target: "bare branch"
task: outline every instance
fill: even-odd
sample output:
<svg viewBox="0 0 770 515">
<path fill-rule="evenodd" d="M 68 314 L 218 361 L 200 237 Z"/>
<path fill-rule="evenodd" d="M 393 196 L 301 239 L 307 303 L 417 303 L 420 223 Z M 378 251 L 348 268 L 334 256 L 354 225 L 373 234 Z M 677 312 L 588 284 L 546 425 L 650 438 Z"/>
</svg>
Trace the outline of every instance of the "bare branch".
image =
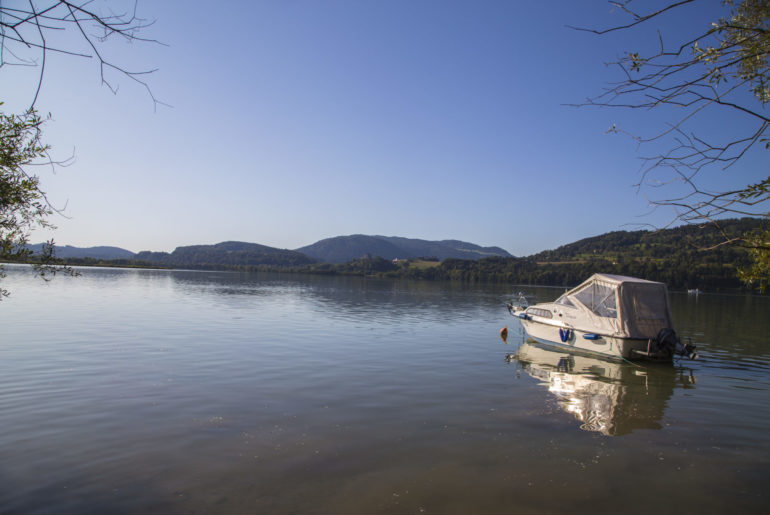
<svg viewBox="0 0 770 515">
<path fill-rule="evenodd" d="M 40 66 L 40 77 L 30 104 L 33 108 L 40 94 L 46 67 L 46 57 L 49 52 L 80 57 L 95 58 L 98 62 L 101 82 L 114 93 L 119 89 L 106 75 L 106 70 L 112 70 L 140 85 L 145 89 L 152 100 L 155 108 L 160 104 L 167 105 L 156 98 L 147 82 L 141 78 L 157 71 L 153 69 L 135 71 L 130 70 L 111 60 L 104 54 L 102 44 L 113 37 L 119 37 L 131 42 L 162 44 L 158 40 L 141 36 L 142 31 L 152 26 L 154 22 L 137 17 L 137 0 L 133 1 L 133 9 L 127 12 L 102 14 L 92 9 L 92 1 L 50 0 L 44 8 L 38 9 L 32 0 L 28 0 L 28 7 L 8 7 L 0 3 L 0 67 L 7 65 L 17 65 Z M 73 30 L 90 51 L 84 52 L 73 46 L 65 46 L 50 42 L 49 34 Z M 39 52 L 40 63 L 16 51 L 13 47 Z"/>
<path fill-rule="evenodd" d="M 623 3 L 614 1 L 608 2 L 612 5 L 620 9 L 633 16 L 635 20 L 629 24 L 611 27 L 607 29 L 600 30 L 578 27 L 567 25 L 567 27 L 575 30 L 593 33 L 599 35 L 631 28 L 656 17 L 668 11 L 689 3 L 696 1 L 694 0 L 681 0 L 681 1 L 671 4 L 662 9 L 643 16 L 627 8 L 627 3 Z"/>
<path fill-rule="evenodd" d="M 750 273 L 741 270 L 741 276 L 747 283 L 765 285 L 770 284 L 770 260 L 764 252 L 770 252 L 769 231 L 761 234 L 731 235 L 721 229 L 718 220 L 726 216 L 746 216 L 770 218 L 770 177 L 757 183 L 724 191 L 710 191 L 699 186 L 707 170 L 728 170 L 746 157 L 749 151 L 761 143 L 770 150 L 770 12 L 767 1 L 744 0 L 725 3 L 732 11 L 692 38 L 666 48 L 662 32 L 657 32 L 658 50 L 649 57 L 630 52 L 611 64 L 621 71 L 622 79 L 577 106 L 607 107 L 646 111 L 664 107 L 674 108 L 675 119 L 652 135 L 639 135 L 613 125 L 609 132 L 624 134 L 634 139 L 641 148 L 654 142 L 665 149 L 642 158 L 636 190 L 670 192 L 669 187 L 678 184 L 681 189 L 674 195 L 664 193 L 648 200 L 652 210 L 669 207 L 674 213 L 666 227 L 681 223 L 715 225 L 724 239 L 715 246 L 730 244 L 744 246 L 754 256 L 755 264 Z M 717 109 L 732 113 L 756 124 L 717 127 L 717 135 L 706 139 L 695 132 L 703 127 L 696 122 L 697 116 Z M 630 0 L 610 3 L 634 18 L 632 22 L 601 30 L 577 29 L 599 35 L 631 28 L 694 1 L 673 1 L 663 8 L 647 15 L 641 15 L 628 8 Z"/>
</svg>

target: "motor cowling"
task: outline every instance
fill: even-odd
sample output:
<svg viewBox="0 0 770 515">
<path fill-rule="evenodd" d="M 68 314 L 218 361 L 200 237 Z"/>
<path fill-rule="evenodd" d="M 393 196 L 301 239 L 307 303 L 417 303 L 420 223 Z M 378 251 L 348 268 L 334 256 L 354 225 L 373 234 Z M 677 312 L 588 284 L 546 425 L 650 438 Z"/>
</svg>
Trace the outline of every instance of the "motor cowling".
<svg viewBox="0 0 770 515">
<path fill-rule="evenodd" d="M 692 359 L 697 358 L 696 347 L 690 343 L 684 344 L 676 334 L 674 330 L 669 328 L 662 328 L 653 342 L 655 343 L 660 352 L 672 355 L 686 356 Z"/>
</svg>

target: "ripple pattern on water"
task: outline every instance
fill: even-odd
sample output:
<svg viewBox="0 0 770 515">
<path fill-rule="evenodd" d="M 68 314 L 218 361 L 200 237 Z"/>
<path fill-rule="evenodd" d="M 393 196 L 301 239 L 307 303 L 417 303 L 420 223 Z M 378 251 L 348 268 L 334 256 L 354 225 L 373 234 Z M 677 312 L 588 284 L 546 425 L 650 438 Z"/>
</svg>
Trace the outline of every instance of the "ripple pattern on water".
<svg viewBox="0 0 770 515">
<path fill-rule="evenodd" d="M 575 510 L 610 511 L 617 508 L 617 491 L 639 511 L 757 512 L 768 503 L 762 479 L 770 472 L 770 451 L 765 426 L 770 416 L 768 397 L 767 298 L 671 295 L 678 333 L 697 342 L 703 359 L 667 367 L 620 365 L 521 353 L 523 336 L 517 321 L 508 316 L 504 303 L 519 289 L 340 277 L 306 277 L 207 272 L 83 269 L 81 279 L 63 277 L 47 284 L 33 278 L 28 268 L 10 266 L 4 285 L 14 293 L 0 308 L 0 513 L 245 513 L 367 513 L 372 512 L 509 513 L 513 505 L 524 512 L 557 512 L 568 506 Z M 557 296 L 560 290 L 531 288 L 541 301 Z M 501 343 L 498 331 L 509 325 L 508 345 Z"/>
</svg>

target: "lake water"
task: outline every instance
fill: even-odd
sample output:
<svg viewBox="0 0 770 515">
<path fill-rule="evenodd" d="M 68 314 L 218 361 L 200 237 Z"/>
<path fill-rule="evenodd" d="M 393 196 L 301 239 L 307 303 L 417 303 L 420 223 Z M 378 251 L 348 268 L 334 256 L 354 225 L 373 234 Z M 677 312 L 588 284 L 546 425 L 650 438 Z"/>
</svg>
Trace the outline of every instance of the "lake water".
<svg viewBox="0 0 770 515">
<path fill-rule="evenodd" d="M 595 512 L 764 513 L 770 503 L 767 484 L 770 473 L 770 315 L 770 299 L 761 297 L 671 293 L 677 332 L 697 344 L 701 359 L 656 366 L 616 363 L 551 351 L 524 343 L 519 324 L 506 312 L 505 303 L 521 288 L 546 301 L 555 298 L 562 290 L 334 277 L 139 270 L 83 269 L 80 278 L 59 277 L 45 284 L 24 267 L 6 266 L 9 275 L 2 283 L 13 295 L 0 303 L 0 513 L 437 513 L 441 514 Z M 507 345 L 497 334 L 505 324 L 510 328 Z"/>
</svg>

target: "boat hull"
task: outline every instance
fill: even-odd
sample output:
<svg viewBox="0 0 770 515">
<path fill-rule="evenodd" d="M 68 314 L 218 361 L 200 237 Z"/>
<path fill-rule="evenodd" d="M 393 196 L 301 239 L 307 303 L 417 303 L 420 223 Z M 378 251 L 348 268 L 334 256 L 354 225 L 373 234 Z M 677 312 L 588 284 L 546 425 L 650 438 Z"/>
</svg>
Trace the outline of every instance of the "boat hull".
<svg viewBox="0 0 770 515">
<path fill-rule="evenodd" d="M 639 339 L 623 338 L 606 335 L 601 335 L 579 330 L 554 321 L 549 323 L 539 321 L 530 316 L 528 319 L 520 319 L 522 325 L 529 336 L 541 344 L 565 348 L 616 359 L 653 359 L 657 361 L 671 359 L 666 357 L 648 355 L 650 341 L 646 339 Z"/>
</svg>

